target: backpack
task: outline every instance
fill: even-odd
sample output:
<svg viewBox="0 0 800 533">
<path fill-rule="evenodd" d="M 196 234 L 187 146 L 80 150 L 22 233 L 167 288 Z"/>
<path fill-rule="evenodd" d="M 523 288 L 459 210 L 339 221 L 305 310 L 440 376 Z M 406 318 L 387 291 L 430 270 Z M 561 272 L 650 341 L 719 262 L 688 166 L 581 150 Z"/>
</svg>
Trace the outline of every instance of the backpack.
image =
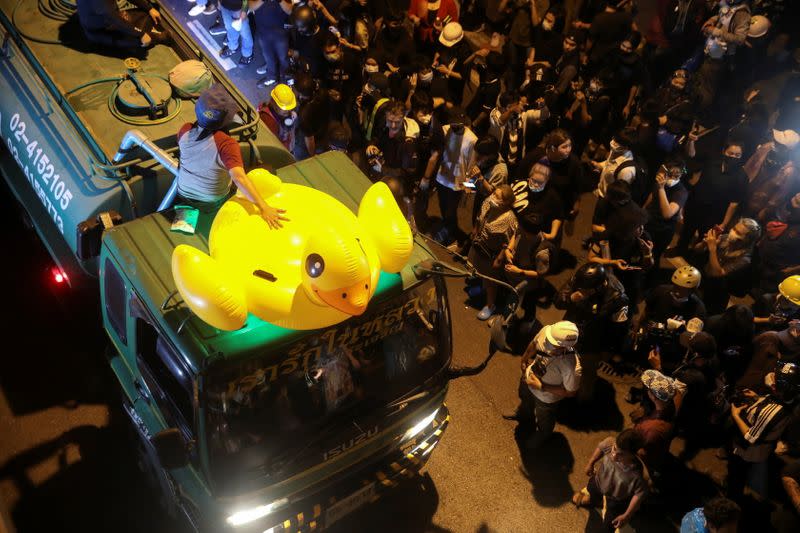
<svg viewBox="0 0 800 533">
<path fill-rule="evenodd" d="M 648 165 L 644 159 L 635 153 L 633 159 L 622 162 L 614 171 L 614 180 L 619 179 L 619 175 L 623 169 L 634 167 L 635 171 L 635 178 L 631 184 L 631 194 L 632 200 L 641 206 L 644 202 L 651 188 Z"/>
</svg>

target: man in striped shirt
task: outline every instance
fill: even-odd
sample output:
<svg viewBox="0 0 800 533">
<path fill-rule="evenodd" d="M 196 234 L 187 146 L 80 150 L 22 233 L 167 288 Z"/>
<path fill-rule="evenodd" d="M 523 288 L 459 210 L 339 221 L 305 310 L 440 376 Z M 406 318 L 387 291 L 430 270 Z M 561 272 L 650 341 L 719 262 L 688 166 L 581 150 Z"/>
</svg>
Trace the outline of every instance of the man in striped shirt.
<svg viewBox="0 0 800 533">
<path fill-rule="evenodd" d="M 740 499 L 750 471 L 753 470 L 758 486 L 753 488 L 763 492 L 766 488 L 767 465 L 769 457 L 789 422 L 791 408 L 800 391 L 800 364 L 779 361 L 773 375 L 768 374 L 766 381 L 771 384 L 772 393 L 761 397 L 749 390 L 744 391 L 747 398 L 753 402 L 748 405 L 731 405 L 732 418 L 742 437 L 736 441 L 728 466 L 728 496 L 734 499 Z"/>
</svg>

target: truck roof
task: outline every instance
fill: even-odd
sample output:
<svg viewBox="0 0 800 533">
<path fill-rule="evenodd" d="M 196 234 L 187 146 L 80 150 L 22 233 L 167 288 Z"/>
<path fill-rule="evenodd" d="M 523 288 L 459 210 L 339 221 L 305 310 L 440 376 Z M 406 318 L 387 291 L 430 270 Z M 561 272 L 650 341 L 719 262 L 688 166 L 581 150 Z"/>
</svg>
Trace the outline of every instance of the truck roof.
<svg viewBox="0 0 800 533">
<path fill-rule="evenodd" d="M 108 99 L 116 84 L 112 79 L 127 75 L 128 70 L 124 61 L 131 53 L 91 44 L 83 35 L 76 16 L 66 22 L 41 15 L 36 2 L 15 3 L 15 0 L 0 0 L 0 10 L 6 14 L 14 13 L 14 21 L 23 33 L 42 39 L 59 39 L 63 44 L 44 43 L 31 40 L 25 41 L 36 59 L 31 62 L 35 69 L 41 68 L 42 81 L 53 83 L 58 94 L 65 95 L 61 103 L 73 111 L 86 131 L 85 139 L 96 144 L 91 147 L 98 162 L 105 163 L 113 157 L 123 136 L 132 127 L 109 112 Z M 171 46 L 155 46 L 140 55 L 140 76 L 166 77 L 171 69 L 180 62 L 191 57 L 178 44 Z M 183 102 L 175 120 L 137 125 L 162 148 L 175 146 L 175 134 L 180 123 L 195 121 L 192 102 Z M 85 89 L 74 90 L 85 84 Z M 147 78 L 142 78 L 143 83 L 147 83 Z M 102 80 L 110 81 L 93 84 Z"/>
<path fill-rule="evenodd" d="M 208 253 L 208 236 L 213 214 L 201 215 L 195 236 L 170 231 L 172 211 L 168 210 L 125 223 L 106 232 L 103 239 L 104 247 L 120 264 L 125 276 L 143 303 L 182 354 L 194 372 L 198 372 L 214 358 L 231 359 L 278 348 L 314 332 L 284 329 L 249 315 L 245 327 L 235 331 L 222 331 L 210 326 L 194 315 L 180 299 L 171 271 L 171 258 L 174 248 L 179 244 L 188 244 Z M 335 197 L 355 213 L 359 202 L 371 183 L 348 157 L 338 152 L 330 152 L 277 170 L 276 174 L 285 182 L 309 186 Z M 382 273 L 370 307 L 418 282 L 412 270 L 411 266 L 433 255 L 417 240 L 411 257 L 401 274 Z M 186 321 L 179 334 L 177 329 Z"/>
</svg>

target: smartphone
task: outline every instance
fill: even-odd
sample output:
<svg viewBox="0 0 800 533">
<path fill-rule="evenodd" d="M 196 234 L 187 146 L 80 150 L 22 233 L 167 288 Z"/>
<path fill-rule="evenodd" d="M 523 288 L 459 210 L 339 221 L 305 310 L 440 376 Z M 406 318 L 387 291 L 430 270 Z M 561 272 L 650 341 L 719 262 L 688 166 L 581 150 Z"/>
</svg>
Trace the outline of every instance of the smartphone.
<svg viewBox="0 0 800 533">
<path fill-rule="evenodd" d="M 462 183 L 465 188 L 473 189 L 476 187 L 475 183 L 470 181 L 466 181 Z"/>
</svg>

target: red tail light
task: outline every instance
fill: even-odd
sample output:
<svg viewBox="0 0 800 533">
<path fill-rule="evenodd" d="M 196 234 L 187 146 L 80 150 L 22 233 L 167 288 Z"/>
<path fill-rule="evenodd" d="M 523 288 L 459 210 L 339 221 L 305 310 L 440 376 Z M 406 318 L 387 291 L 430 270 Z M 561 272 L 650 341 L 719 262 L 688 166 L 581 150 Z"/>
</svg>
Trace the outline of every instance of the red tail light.
<svg viewBox="0 0 800 533">
<path fill-rule="evenodd" d="M 54 282 L 58 285 L 62 284 L 67 283 L 68 279 L 66 274 L 62 270 L 57 267 L 53 267 L 51 270 L 51 274 Z"/>
</svg>

